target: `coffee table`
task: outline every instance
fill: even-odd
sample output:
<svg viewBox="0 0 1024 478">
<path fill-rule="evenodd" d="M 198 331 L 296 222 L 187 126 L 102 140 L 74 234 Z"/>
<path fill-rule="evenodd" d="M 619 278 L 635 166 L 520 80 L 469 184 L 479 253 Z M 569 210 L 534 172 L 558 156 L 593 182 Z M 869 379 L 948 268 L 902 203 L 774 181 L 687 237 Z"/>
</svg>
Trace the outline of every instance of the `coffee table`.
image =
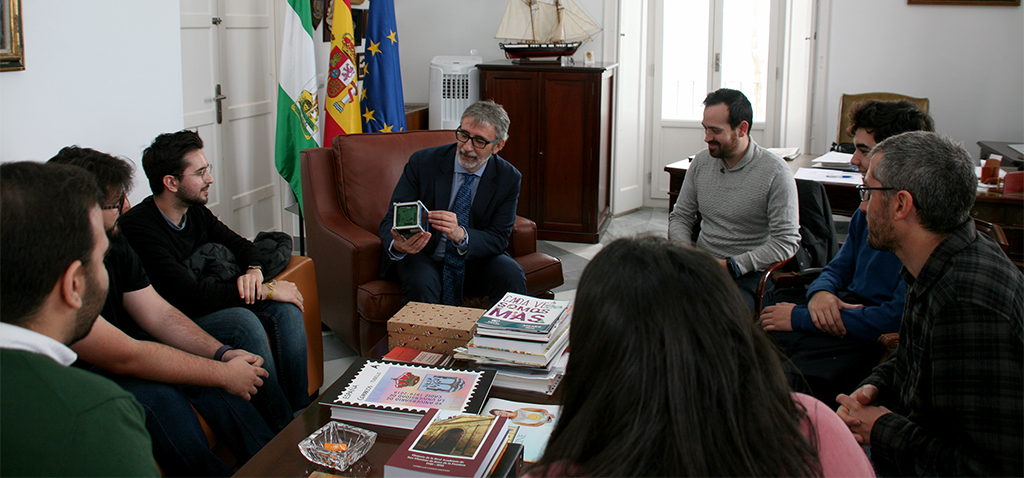
<svg viewBox="0 0 1024 478">
<path fill-rule="evenodd" d="M 317 471 L 327 474 L 350 477 L 382 477 L 385 463 L 399 447 L 410 432 L 409 430 L 357 423 L 350 423 L 355 426 L 376 432 L 378 435 L 374 445 L 366 455 L 344 473 L 321 466 L 307 460 L 301 453 L 298 447 L 298 443 L 330 421 L 330 408 L 317 403 L 325 397 L 321 395 L 318 400 L 309 406 L 232 476 L 239 477 L 305 477 Z M 527 392 L 497 387 L 492 387 L 489 397 L 523 402 L 545 404 L 557 404 L 555 396 L 549 396 L 543 393 Z M 382 347 L 386 354 L 386 338 Z M 380 346 L 373 349 L 379 352 Z M 373 351 L 368 355 L 377 355 Z"/>
</svg>

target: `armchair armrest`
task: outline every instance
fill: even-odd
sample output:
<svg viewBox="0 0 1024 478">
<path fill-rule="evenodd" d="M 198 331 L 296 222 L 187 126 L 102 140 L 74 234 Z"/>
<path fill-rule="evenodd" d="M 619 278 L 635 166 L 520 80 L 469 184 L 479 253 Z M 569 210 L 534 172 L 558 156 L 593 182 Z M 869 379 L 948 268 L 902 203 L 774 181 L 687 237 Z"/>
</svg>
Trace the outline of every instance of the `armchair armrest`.
<svg viewBox="0 0 1024 478">
<path fill-rule="evenodd" d="M 757 288 L 755 294 L 755 308 L 753 314 L 753 320 L 756 322 L 759 318 L 761 310 L 763 306 L 765 291 L 768 281 L 777 270 L 793 261 L 793 256 L 783 261 L 772 262 L 762 273 L 759 279 Z"/>
<path fill-rule="evenodd" d="M 317 395 L 324 381 L 323 356 L 323 341 L 321 331 L 321 319 L 319 299 L 314 264 L 311 258 L 299 256 L 292 256 L 288 267 L 274 278 L 295 283 L 303 298 L 304 307 L 303 318 L 306 335 L 307 347 L 308 390 L 309 395 Z"/>
<path fill-rule="evenodd" d="M 533 220 L 517 215 L 507 249 L 506 250 L 512 258 L 524 256 L 536 252 L 537 230 L 536 224 Z"/>
<path fill-rule="evenodd" d="M 899 344 L 899 333 L 886 333 L 888 334 L 883 334 L 878 338 L 878 342 L 884 347 L 884 351 L 880 363 L 886 361 L 892 353 L 895 353 Z"/>
<path fill-rule="evenodd" d="M 794 272 L 777 272 L 771 275 L 771 280 L 776 288 L 792 288 L 809 285 L 812 282 L 819 276 L 823 268 L 809 268 Z"/>
</svg>

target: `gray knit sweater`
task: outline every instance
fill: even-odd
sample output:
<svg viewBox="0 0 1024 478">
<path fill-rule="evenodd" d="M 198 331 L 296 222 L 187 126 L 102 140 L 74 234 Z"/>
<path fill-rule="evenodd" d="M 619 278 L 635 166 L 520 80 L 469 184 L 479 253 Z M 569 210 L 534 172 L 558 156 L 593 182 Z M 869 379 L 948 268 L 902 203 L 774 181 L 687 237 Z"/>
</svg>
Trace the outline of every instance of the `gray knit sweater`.
<svg viewBox="0 0 1024 478">
<path fill-rule="evenodd" d="M 719 259 L 733 258 L 742 273 L 764 269 L 773 262 L 787 259 L 797 251 L 800 238 L 797 190 L 792 172 L 783 159 L 759 146 L 751 139 L 746 153 L 733 169 L 725 169 L 725 161 L 710 156 L 706 149 L 698 153 L 689 165 L 678 199 L 669 217 L 669 239 L 690 245 L 691 233 L 698 210 L 702 215 L 701 229 L 696 245 Z"/>
</svg>

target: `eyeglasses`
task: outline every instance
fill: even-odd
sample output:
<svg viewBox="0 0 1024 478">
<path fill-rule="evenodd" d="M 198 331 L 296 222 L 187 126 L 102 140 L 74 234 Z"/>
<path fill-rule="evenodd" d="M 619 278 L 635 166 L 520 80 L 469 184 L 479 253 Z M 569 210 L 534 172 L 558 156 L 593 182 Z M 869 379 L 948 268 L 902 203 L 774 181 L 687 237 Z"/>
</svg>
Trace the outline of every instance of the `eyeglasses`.
<svg viewBox="0 0 1024 478">
<path fill-rule="evenodd" d="M 126 198 L 126 194 L 122 194 L 116 203 L 111 205 L 101 206 L 101 210 L 112 210 L 116 209 L 118 211 L 118 215 L 122 214 Z"/>
<path fill-rule="evenodd" d="M 858 185 L 854 187 L 857 191 L 862 202 L 870 200 L 871 195 L 871 191 L 877 190 L 879 191 L 890 190 L 894 190 L 897 188 L 889 187 L 869 187 L 862 185 Z"/>
<path fill-rule="evenodd" d="M 458 127 L 454 135 L 459 143 L 464 143 L 472 139 L 472 144 L 478 149 L 482 149 L 491 144 L 498 142 L 500 139 L 488 140 L 481 137 L 471 137 L 468 132 L 465 131 Z"/>
<path fill-rule="evenodd" d="M 208 165 L 195 171 L 186 175 L 191 175 L 200 178 L 204 178 L 208 174 L 210 174 L 210 169 Z M 180 178 L 187 174 L 183 174 L 178 176 L 180 180 Z"/>
</svg>

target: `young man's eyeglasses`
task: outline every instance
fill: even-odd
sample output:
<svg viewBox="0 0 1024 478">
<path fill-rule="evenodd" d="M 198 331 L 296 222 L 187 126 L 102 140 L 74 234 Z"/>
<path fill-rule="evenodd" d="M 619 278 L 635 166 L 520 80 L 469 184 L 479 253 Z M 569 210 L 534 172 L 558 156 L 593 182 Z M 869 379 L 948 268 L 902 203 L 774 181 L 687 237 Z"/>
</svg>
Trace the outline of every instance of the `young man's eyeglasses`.
<svg viewBox="0 0 1024 478">
<path fill-rule="evenodd" d="M 121 215 L 126 199 L 126 195 L 122 194 L 116 203 L 109 205 L 101 206 L 101 210 L 111 210 L 115 209 L 118 211 L 118 215 Z"/>
<path fill-rule="evenodd" d="M 460 143 L 464 143 L 472 139 L 472 144 L 478 149 L 482 149 L 493 143 L 497 143 L 499 139 L 490 140 L 480 137 L 471 137 L 468 132 L 465 131 L 460 128 L 457 128 L 455 134 L 456 139 Z"/>
<path fill-rule="evenodd" d="M 888 190 L 892 190 L 897 189 L 892 187 L 869 187 L 862 185 L 858 185 L 854 187 L 857 191 L 862 202 L 869 200 L 871 196 L 871 192 L 876 190 L 881 191 Z"/>
<path fill-rule="evenodd" d="M 183 175 L 190 175 L 195 176 L 199 178 L 204 178 L 210 171 L 209 165 L 187 174 L 183 173 L 183 174 L 178 176 L 179 180 Z"/>
</svg>

